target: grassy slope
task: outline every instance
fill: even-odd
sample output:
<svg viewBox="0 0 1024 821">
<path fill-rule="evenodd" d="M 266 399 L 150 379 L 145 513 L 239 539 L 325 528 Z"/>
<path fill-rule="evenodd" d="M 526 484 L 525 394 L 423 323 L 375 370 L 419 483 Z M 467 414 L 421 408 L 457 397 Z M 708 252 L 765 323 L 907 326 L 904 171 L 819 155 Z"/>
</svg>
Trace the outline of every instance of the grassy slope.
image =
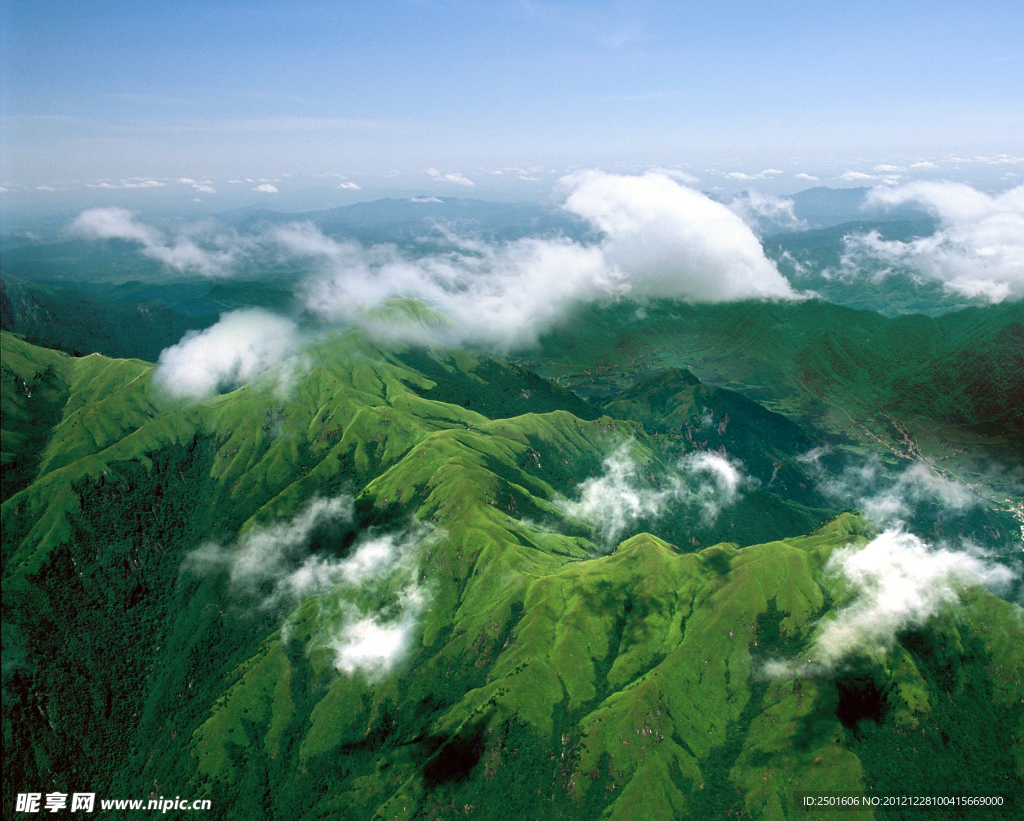
<svg viewBox="0 0 1024 821">
<path fill-rule="evenodd" d="M 852 789 L 883 777 L 866 769 L 883 754 L 847 732 L 837 683 L 762 682 L 755 674 L 765 653 L 796 653 L 830 598 L 815 571 L 833 548 L 864 536 L 862 523 L 846 514 L 812 535 L 738 549 L 728 543 L 685 555 L 653 535 L 637 534 L 603 557 L 554 502 L 599 469 L 602 457 L 631 436 L 637 458 L 655 465 L 661 448 L 633 422 L 582 418 L 558 407 L 560 393 L 546 388 L 547 413 L 492 419 L 463 405 L 429 398 L 481 380 L 480 403 L 496 417 L 508 393 L 538 390 L 531 375 L 440 346 L 425 353 L 351 334 L 311 349 L 311 365 L 288 400 L 274 399 L 271 385 L 252 385 L 199 406 L 168 406 L 149 393 L 149 365 L 94 357 L 74 360 L 5 339 L 4 366 L 24 381 L 55 368 L 54 426 L 33 483 L 4 503 L 4 653 L 19 660 L 5 669 L 8 794 L 32 782 L 143 795 L 151 789 L 209 794 L 226 817 L 449 817 L 455 808 L 476 817 L 719 817 L 732 808 L 767 818 L 785 818 L 792 788 Z M 377 684 L 337 675 L 315 651 L 323 625 L 300 606 L 286 640 L 276 619 L 234 601 L 223 577 L 179 573 L 182 556 L 214 534 L 228 540 L 251 523 L 291 516 L 312 496 L 355 494 L 358 526 L 393 526 L 415 516 L 442 529 L 420 566 L 433 598 L 403 675 Z M 959 622 L 932 625 L 925 633 L 944 648 L 968 635 L 976 650 L 936 655 L 918 642 L 867 671 L 888 705 L 881 724 L 941 734 L 948 717 L 929 727 L 936 671 L 964 668 L 1002 714 L 1019 719 L 1024 645 L 1019 610 L 979 594 Z M 1005 722 L 991 730 L 1022 766 L 1021 736 L 998 735 Z M 652 402 L 644 389 L 626 400 Z"/>
</svg>

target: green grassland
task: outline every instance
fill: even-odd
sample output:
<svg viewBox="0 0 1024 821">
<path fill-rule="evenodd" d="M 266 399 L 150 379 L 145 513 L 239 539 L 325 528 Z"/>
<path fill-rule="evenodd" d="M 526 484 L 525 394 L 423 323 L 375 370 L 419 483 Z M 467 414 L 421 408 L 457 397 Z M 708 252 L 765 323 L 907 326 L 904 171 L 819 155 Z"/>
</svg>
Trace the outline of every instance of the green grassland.
<svg viewBox="0 0 1024 821">
<path fill-rule="evenodd" d="M 665 305 L 597 310 L 546 340 L 533 369 L 477 352 L 350 328 L 308 346 L 305 368 L 284 396 L 274 374 L 199 403 L 173 402 L 153 390 L 153 366 L 140 360 L 68 355 L 3 334 L 3 500 L 4 817 L 14 817 L 12 795 L 29 790 L 210 797 L 219 818 L 790 818 L 794 790 L 1001 794 L 1024 801 L 1024 618 L 1020 608 L 982 590 L 965 590 L 961 606 L 905 635 L 883 657 L 859 658 L 833 677 L 771 679 L 764 672 L 768 660 L 798 658 L 843 593 L 821 570 L 835 549 L 871 539 L 872 525 L 817 494 L 799 454 L 849 430 L 838 423 L 805 424 L 833 406 L 863 425 L 867 408 L 995 429 L 998 447 L 1012 443 L 1020 413 L 1012 373 L 1021 309 L 907 323 L 808 303 L 697 309 Z M 330 645 L 352 606 L 396 607 L 402 591 L 386 579 L 367 591 L 340 584 L 273 608 L 261 604 L 264 591 L 240 590 L 223 568 L 201 571 L 185 557 L 212 541 L 237 552 L 240 537 L 299 516 L 312 499 L 352 498 L 353 519 L 314 535 L 303 548 L 322 563 L 349 560 L 362 537 L 403 532 L 419 521 L 413 578 L 427 601 L 402 660 L 382 676 L 339 670 Z M 638 484 L 653 492 L 680 478 L 678 458 L 698 450 L 729 452 L 753 479 L 737 503 L 711 524 L 683 505 L 641 519 L 614 545 L 602 544 L 590 524 L 567 514 L 566 502 L 624 445 L 638 467 Z M 423 328 L 446 321 L 415 302 L 397 301 L 377 318 Z M 993 381 L 963 381 L 977 366 L 982 356 Z M 900 349 L 901 372 L 880 353 Z"/>
</svg>

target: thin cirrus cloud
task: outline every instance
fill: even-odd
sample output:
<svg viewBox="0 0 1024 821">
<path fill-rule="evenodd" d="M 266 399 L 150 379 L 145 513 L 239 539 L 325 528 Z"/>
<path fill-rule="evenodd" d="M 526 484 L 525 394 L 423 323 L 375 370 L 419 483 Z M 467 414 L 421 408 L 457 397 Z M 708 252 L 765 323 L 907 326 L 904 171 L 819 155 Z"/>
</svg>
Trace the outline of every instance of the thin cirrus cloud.
<svg viewBox="0 0 1024 821">
<path fill-rule="evenodd" d="M 894 188 L 874 188 L 866 201 L 873 205 L 893 206 L 917 202 L 938 219 L 939 227 L 932 235 L 907 241 L 886 240 L 876 231 L 847 238 L 849 265 L 858 266 L 865 257 L 891 267 L 902 266 L 941 283 L 946 290 L 970 297 L 980 297 L 996 302 L 1024 296 L 1024 185 L 996 195 L 987 194 L 963 183 L 919 181 Z"/>
</svg>

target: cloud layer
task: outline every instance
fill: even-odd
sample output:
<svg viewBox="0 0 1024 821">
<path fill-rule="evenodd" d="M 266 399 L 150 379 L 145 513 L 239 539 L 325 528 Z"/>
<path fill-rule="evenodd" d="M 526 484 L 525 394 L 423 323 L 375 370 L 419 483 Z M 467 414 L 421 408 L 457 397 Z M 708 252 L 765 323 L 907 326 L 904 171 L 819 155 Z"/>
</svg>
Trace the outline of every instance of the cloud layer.
<svg viewBox="0 0 1024 821">
<path fill-rule="evenodd" d="M 412 257 L 387 244 L 370 246 L 330 238 L 309 222 L 273 227 L 248 237 L 197 225 L 170 237 L 138 221 L 125 209 L 111 208 L 84 211 L 71 226 L 81 235 L 94 238 L 120 238 L 139 244 L 143 253 L 178 271 L 222 276 L 262 258 L 284 263 L 297 261 L 313 270 L 298 288 L 309 310 L 329 322 L 352 321 L 390 297 L 420 297 L 459 322 L 468 338 L 505 349 L 528 345 L 559 320 L 573 303 L 620 297 L 667 297 L 696 302 L 717 302 L 752 298 L 793 299 L 799 296 L 763 253 L 757 237 L 735 212 L 664 173 L 624 176 L 592 171 L 564 178 L 565 208 L 588 222 L 603 235 L 599 243 L 584 244 L 564 237 L 523 239 L 501 243 L 484 243 L 448 235 L 449 251 Z M 763 202 L 752 208 L 771 208 Z"/>
<path fill-rule="evenodd" d="M 894 528 L 884 532 L 863 547 L 849 546 L 835 551 L 825 566 L 824 575 L 848 594 L 849 600 L 818 625 L 807 654 L 799 660 L 770 662 L 765 669 L 770 677 L 820 676 L 832 674 L 851 659 L 860 655 L 878 659 L 893 648 L 900 632 L 923 625 L 930 618 L 955 605 L 966 588 L 979 585 L 999 590 L 1012 584 L 1015 575 L 1008 568 L 967 552 L 932 548 L 912 534 Z"/>
<path fill-rule="evenodd" d="M 933 235 L 908 241 L 885 240 L 876 232 L 848 237 L 847 266 L 859 267 L 865 259 L 880 261 L 883 265 L 905 267 L 942 283 L 947 290 L 971 297 L 982 297 L 994 302 L 1024 296 L 1024 185 L 994 196 L 960 183 L 922 181 L 894 188 L 876 188 L 869 194 L 868 204 L 892 206 L 910 202 L 919 202 L 939 220 L 939 227 Z"/>
<path fill-rule="evenodd" d="M 727 207 L 661 173 L 650 172 L 641 176 L 623 176 L 589 170 L 564 181 L 573 187 L 564 207 L 585 219 L 606 234 L 600 246 L 609 267 L 623 271 L 633 294 L 684 299 L 699 302 L 718 302 L 754 298 L 794 299 L 797 295 L 788 282 L 765 256 L 757 238 L 744 221 Z"/>
<path fill-rule="evenodd" d="M 309 553 L 310 540 L 318 529 L 351 521 L 354 500 L 346 496 L 314 500 L 289 521 L 249 529 L 230 547 L 210 542 L 187 555 L 182 568 L 197 575 L 227 572 L 230 590 L 237 596 L 256 601 L 259 609 L 288 612 L 311 599 L 316 599 L 318 614 L 310 648 L 327 650 L 337 671 L 350 675 L 361 673 L 372 683 L 393 671 L 405 658 L 414 641 L 423 612 L 429 604 L 429 593 L 419 581 L 419 551 L 432 532 L 419 522 L 399 533 L 362 535 L 346 558 Z M 286 621 L 283 632 L 287 635 L 290 625 Z"/>
</svg>

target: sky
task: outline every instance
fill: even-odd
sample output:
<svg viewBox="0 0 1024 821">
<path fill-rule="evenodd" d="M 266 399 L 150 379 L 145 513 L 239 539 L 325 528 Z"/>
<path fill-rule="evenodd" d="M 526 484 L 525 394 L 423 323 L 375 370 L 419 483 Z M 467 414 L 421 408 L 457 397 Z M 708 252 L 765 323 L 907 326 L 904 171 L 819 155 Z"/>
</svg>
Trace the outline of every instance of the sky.
<svg viewBox="0 0 1024 821">
<path fill-rule="evenodd" d="M 677 169 L 703 190 L 790 193 L 816 185 L 845 186 L 924 179 L 962 181 L 994 193 L 1020 184 L 1024 171 L 1024 17 L 1013 2 L 750 2 L 533 2 L 526 0 L 378 0 L 371 2 L 124 0 L 0 0 L 2 60 L 0 186 L 9 208 L 52 202 L 134 206 L 160 200 L 213 208 L 258 203 L 268 207 L 338 205 L 397 192 L 514 200 L 544 199 L 560 177 L 581 168 L 636 174 L 654 168 Z"/>
</svg>

